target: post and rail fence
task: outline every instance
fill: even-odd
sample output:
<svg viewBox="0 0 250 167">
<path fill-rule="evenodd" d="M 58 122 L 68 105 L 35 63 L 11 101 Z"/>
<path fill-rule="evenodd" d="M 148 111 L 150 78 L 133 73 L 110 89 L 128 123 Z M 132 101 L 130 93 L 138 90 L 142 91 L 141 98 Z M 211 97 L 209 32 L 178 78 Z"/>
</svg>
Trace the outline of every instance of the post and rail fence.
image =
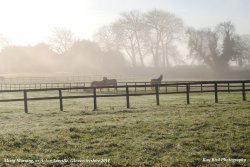
<svg viewBox="0 0 250 167">
<path fill-rule="evenodd" d="M 18 89 L 0 90 L 0 93 L 23 92 L 23 98 L 9 99 L 0 99 L 0 102 L 12 102 L 23 101 L 24 105 L 24 109 L 25 113 L 28 113 L 28 101 L 49 100 L 59 100 L 59 105 L 60 111 L 63 111 L 63 100 L 67 99 L 86 98 L 93 98 L 93 109 L 97 111 L 97 99 L 107 97 L 126 97 L 126 107 L 130 109 L 130 96 L 137 96 L 154 95 L 156 98 L 156 105 L 160 105 L 160 95 L 165 94 L 186 94 L 186 103 L 190 105 L 190 93 L 214 93 L 215 104 L 219 102 L 218 95 L 219 92 L 242 92 L 242 100 L 245 101 L 247 100 L 247 91 L 250 91 L 250 80 L 239 80 L 237 81 L 194 81 L 170 83 L 164 83 L 156 85 L 151 85 L 147 82 L 137 82 L 133 84 L 128 82 L 124 85 L 95 87 L 85 86 L 63 87 L 51 88 L 44 88 L 22 89 Z M 43 92 L 46 91 L 58 91 L 58 96 L 48 97 L 28 97 L 28 92 Z M 67 91 L 69 90 L 83 90 L 84 93 L 87 89 L 89 94 L 83 95 L 67 96 L 63 96 L 63 91 Z M 113 94 L 97 94 L 97 89 L 105 89 L 105 88 L 109 89 L 114 88 Z M 120 93 L 116 93 L 121 89 Z"/>
</svg>

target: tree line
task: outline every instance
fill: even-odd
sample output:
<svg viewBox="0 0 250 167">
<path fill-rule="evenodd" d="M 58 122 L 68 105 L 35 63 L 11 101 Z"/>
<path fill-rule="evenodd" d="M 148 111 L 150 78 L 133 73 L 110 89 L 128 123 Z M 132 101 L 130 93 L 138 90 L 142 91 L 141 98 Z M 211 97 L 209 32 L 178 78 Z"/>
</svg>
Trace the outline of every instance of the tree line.
<svg viewBox="0 0 250 167">
<path fill-rule="evenodd" d="M 58 71 L 62 72 L 89 71 L 101 72 L 122 71 L 129 69 L 144 69 L 148 68 L 155 69 L 160 68 L 165 70 L 177 65 L 204 65 L 215 71 L 225 71 L 232 67 L 246 68 L 250 66 L 250 35 L 239 35 L 236 31 L 234 24 L 230 21 L 221 22 L 216 26 L 212 28 L 210 27 L 199 29 L 185 26 L 182 19 L 172 13 L 162 10 L 154 9 L 147 12 L 131 11 L 120 14 L 119 18 L 110 24 L 101 27 L 93 37 L 93 41 L 87 40 L 79 39 L 69 30 L 62 28 L 55 28 L 52 35 L 47 43 L 41 43 L 34 46 L 21 46 L 13 45 L 4 37 L 0 35 L 0 64 L 0 72 L 17 72 L 21 70 L 25 72 L 32 71 L 38 72 L 41 71 Z M 182 50 L 189 50 L 187 53 Z"/>
<path fill-rule="evenodd" d="M 216 70 L 225 70 L 233 64 L 242 67 L 250 64 L 250 35 L 240 35 L 236 33 L 236 29 L 231 21 L 220 22 L 215 28 L 207 28 L 197 29 L 190 27 L 185 27 L 182 19 L 169 12 L 161 10 L 154 9 L 148 12 L 142 13 L 138 11 L 132 11 L 121 14 L 120 18 L 111 24 L 104 27 L 95 35 L 98 42 L 104 49 L 109 50 L 115 49 L 120 51 L 130 59 L 132 66 L 145 66 L 145 62 L 148 57 L 151 58 L 152 64 L 155 67 L 162 67 L 166 68 L 177 62 L 183 63 L 183 57 L 181 57 L 178 49 L 178 45 L 183 44 L 188 48 L 189 52 L 187 59 L 191 60 L 195 64 L 204 64 Z"/>
</svg>

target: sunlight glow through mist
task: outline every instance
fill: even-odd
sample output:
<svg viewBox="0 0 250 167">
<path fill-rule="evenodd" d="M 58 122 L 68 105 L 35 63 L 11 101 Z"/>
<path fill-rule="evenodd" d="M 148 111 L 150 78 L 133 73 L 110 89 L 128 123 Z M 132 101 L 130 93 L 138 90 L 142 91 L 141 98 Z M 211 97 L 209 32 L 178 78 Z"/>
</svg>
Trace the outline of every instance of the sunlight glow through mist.
<svg viewBox="0 0 250 167">
<path fill-rule="evenodd" d="M 78 37 L 82 39 L 91 39 L 92 35 L 97 32 L 99 28 L 112 22 L 118 17 L 121 12 L 127 12 L 131 10 L 135 10 L 146 11 L 155 8 L 159 8 L 174 13 L 179 17 L 183 19 L 186 26 L 192 26 L 197 28 L 206 27 L 212 27 L 222 21 L 231 20 L 236 26 L 239 33 L 245 34 L 249 32 L 250 23 L 248 22 L 250 13 L 250 1 L 248 0 L 195 0 L 153 0 L 97 0 L 0 0 L 0 34 L 3 35 L 15 44 L 29 44 L 33 45 L 39 42 L 47 42 L 48 38 L 51 34 L 51 30 L 55 27 L 61 27 L 69 29 Z"/>
<path fill-rule="evenodd" d="M 88 37 L 92 33 L 92 29 L 100 25 L 95 25 L 99 18 L 95 15 L 93 9 L 94 2 L 87 0 L 41 0 L 43 1 L 35 0 L 4 0 L 0 2 L 0 19 L 2 23 L 0 28 L 0 32 L 12 40 L 16 44 L 23 44 L 29 42 L 29 44 L 34 44 L 38 41 L 46 41 L 51 31 L 54 27 L 62 27 L 67 28 L 73 31 L 77 36 L 84 37 Z"/>
</svg>

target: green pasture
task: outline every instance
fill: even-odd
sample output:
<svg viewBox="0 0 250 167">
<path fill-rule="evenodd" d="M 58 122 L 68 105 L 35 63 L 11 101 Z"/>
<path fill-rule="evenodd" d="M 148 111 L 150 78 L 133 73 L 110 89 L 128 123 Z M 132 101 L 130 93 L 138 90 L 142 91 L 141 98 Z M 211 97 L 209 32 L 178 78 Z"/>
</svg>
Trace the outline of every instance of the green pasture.
<svg viewBox="0 0 250 167">
<path fill-rule="evenodd" d="M 93 99 L 67 99 L 63 101 L 64 105 L 64 111 L 59 111 L 59 100 L 28 101 L 29 113 L 25 114 L 23 108 L 23 102 L 16 102 L 0 103 L 0 166 L 94 166 L 171 166 L 175 167 L 190 166 L 222 166 L 250 166 L 250 102 L 242 102 L 242 93 L 219 93 L 219 104 L 214 104 L 214 93 L 202 93 L 190 94 L 190 105 L 186 104 L 186 94 L 178 94 L 160 95 L 160 106 L 156 106 L 155 95 L 130 97 L 130 109 L 126 109 L 126 97 L 97 98 L 98 110 L 93 112 Z M 28 97 L 59 96 L 57 91 L 45 92 L 28 93 Z M 211 158 L 246 159 L 246 162 L 229 162 L 224 161 L 210 162 L 205 162 L 204 159 L 213 159 Z M 23 98 L 23 93 L 0 93 L 0 99 Z M 91 94 L 91 92 L 74 92 L 64 91 L 63 94 L 69 96 L 85 94 Z M 84 162 L 78 163 L 72 161 L 74 160 L 104 160 L 110 160 L 107 162 Z M 29 162 L 7 162 L 8 160 L 30 160 Z M 246 99 L 250 99 L 249 92 Z M 31 160 L 39 160 L 33 163 Z M 66 160 L 62 161 L 54 162 L 57 160 Z M 165 91 L 164 87 L 161 91 Z"/>
</svg>

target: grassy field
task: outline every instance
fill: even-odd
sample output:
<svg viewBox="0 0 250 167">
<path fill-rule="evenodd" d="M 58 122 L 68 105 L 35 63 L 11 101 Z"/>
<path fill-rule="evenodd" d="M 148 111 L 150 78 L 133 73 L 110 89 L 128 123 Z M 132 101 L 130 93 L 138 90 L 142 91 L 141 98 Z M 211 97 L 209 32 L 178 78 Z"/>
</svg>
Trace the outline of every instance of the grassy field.
<svg viewBox="0 0 250 167">
<path fill-rule="evenodd" d="M 0 103 L 0 166 L 121 166 L 239 166 L 250 166 L 250 103 L 241 101 L 241 93 L 219 93 L 219 104 L 214 104 L 214 94 L 205 93 L 203 94 L 191 94 L 190 105 L 186 105 L 186 95 L 160 95 L 160 106 L 156 106 L 155 96 L 130 97 L 131 109 L 126 109 L 126 104 L 125 97 L 111 98 L 98 98 L 98 111 L 92 111 L 93 105 L 93 99 L 64 100 L 64 112 L 59 112 L 59 107 L 58 100 L 29 102 L 29 113 L 25 114 L 23 110 L 23 102 Z M 246 159 L 246 162 L 229 162 L 218 158 Z M 216 157 L 216 162 L 204 162 L 212 159 Z M 74 159 L 85 161 L 80 163 L 73 162 Z M 16 160 L 28 160 L 22 163 Z M 93 162 L 101 159 L 104 162 Z M 3 98 L 8 95 L 1 95 Z"/>
</svg>

